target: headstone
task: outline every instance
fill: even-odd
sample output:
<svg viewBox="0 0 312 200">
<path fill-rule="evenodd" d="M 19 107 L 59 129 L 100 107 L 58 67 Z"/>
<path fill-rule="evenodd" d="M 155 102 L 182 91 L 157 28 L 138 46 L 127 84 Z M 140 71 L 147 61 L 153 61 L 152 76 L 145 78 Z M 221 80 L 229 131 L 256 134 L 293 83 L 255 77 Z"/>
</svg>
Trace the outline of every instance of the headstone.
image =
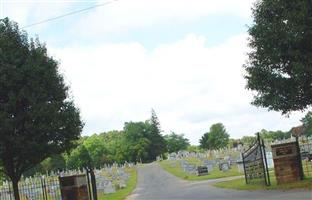
<svg viewBox="0 0 312 200">
<path fill-rule="evenodd" d="M 220 163 L 220 167 L 219 165 L 220 171 L 221 171 L 225 172 L 229 170 L 229 165 L 226 161 L 226 163 Z"/>
<path fill-rule="evenodd" d="M 272 152 L 268 151 L 267 150 L 266 155 L 268 168 L 274 168 L 274 164 L 273 159 Z"/>
<path fill-rule="evenodd" d="M 212 164 L 208 164 L 206 165 L 208 172 L 212 172 L 213 170 L 213 165 Z"/>
<path fill-rule="evenodd" d="M 237 162 L 238 172 L 243 173 L 244 172 L 244 168 L 243 161 L 241 160 L 237 160 L 236 164 Z"/>
<path fill-rule="evenodd" d="M 119 188 L 125 188 L 126 186 L 126 184 L 124 180 L 120 180 L 118 184 L 119 184 Z"/>
<path fill-rule="evenodd" d="M 197 175 L 200 176 L 204 175 L 208 175 L 208 168 L 205 166 L 198 166 L 197 169 Z"/>
<path fill-rule="evenodd" d="M 104 192 L 105 194 L 114 193 L 116 192 L 115 188 L 110 181 L 108 184 L 104 186 Z"/>
</svg>

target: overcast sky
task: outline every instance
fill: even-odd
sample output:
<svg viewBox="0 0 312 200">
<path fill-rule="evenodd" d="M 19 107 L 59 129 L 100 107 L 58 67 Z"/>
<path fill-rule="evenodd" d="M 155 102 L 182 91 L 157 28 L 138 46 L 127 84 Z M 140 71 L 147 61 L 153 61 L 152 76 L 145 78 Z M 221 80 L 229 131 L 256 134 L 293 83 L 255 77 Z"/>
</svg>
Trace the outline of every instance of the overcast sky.
<svg viewBox="0 0 312 200">
<path fill-rule="evenodd" d="M 113 130 L 121 130 L 126 121 L 141 121 L 149 119 L 152 107 L 157 113 L 164 135 L 171 132 L 183 133 L 193 144 L 197 144 L 201 136 L 208 131 L 211 125 L 219 122 L 223 123 L 232 138 L 239 138 L 245 135 L 252 135 L 262 129 L 287 131 L 292 127 L 300 124 L 300 120 L 305 113 L 293 113 L 287 118 L 279 113 L 251 106 L 252 92 L 245 89 L 244 70 L 242 66 L 247 58 L 247 27 L 252 24 L 251 12 L 252 0 L 136 0 L 102 1 L 64 0 L 0 0 L 0 17 L 7 17 L 17 22 L 22 27 L 35 23 L 96 5 L 103 5 L 83 12 L 24 29 L 32 36 L 38 36 L 41 42 L 46 43 L 50 55 L 60 62 L 60 69 L 71 88 L 71 93 L 85 123 L 83 136 Z"/>
</svg>

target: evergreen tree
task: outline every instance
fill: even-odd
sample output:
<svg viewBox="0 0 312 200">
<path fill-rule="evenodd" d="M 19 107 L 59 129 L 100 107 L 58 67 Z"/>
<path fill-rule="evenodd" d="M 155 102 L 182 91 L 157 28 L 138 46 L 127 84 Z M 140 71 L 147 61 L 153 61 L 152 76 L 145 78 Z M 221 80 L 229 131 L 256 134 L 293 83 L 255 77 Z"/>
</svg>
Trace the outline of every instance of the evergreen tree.
<svg viewBox="0 0 312 200">
<path fill-rule="evenodd" d="M 157 116 L 155 111 L 152 109 L 151 113 L 151 117 L 149 121 L 150 127 L 149 125 L 148 133 L 147 137 L 150 141 L 151 142 L 149 146 L 149 157 L 150 161 L 155 160 L 157 156 L 158 156 L 166 152 L 166 142 L 164 138 L 161 134 L 162 131 L 161 130 L 160 123 Z"/>
</svg>

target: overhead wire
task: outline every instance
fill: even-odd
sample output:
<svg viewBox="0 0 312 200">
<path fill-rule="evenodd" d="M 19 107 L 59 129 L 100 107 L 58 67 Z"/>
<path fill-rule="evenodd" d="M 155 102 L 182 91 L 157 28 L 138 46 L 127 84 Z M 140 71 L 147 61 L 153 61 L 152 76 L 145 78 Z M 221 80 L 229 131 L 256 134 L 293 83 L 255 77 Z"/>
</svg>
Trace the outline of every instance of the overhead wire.
<svg viewBox="0 0 312 200">
<path fill-rule="evenodd" d="M 21 27 L 23 29 L 31 27 L 37 25 L 45 23 L 56 20 L 62 18 L 66 17 L 67 16 L 76 14 L 99 7 L 105 6 L 113 3 L 117 1 L 120 1 L 118 0 L 111 0 L 111 1 L 99 4 L 85 8 L 80 10 L 76 10 L 68 13 L 51 18 L 46 19 L 38 22 L 34 23 Z"/>
</svg>

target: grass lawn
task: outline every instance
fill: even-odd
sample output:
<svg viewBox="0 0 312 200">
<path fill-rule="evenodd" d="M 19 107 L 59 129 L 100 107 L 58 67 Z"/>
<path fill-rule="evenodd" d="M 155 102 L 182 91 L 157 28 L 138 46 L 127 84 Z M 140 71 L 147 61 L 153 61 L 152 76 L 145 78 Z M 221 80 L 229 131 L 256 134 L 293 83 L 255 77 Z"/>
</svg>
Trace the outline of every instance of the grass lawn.
<svg viewBox="0 0 312 200">
<path fill-rule="evenodd" d="M 131 168 L 127 170 L 130 174 L 130 177 L 128 181 L 127 180 L 127 184 L 126 188 L 121 189 L 116 191 L 116 193 L 107 194 L 101 193 L 98 194 L 98 199 L 101 200 L 122 200 L 126 198 L 135 188 L 137 183 L 137 172 L 135 168 Z"/>
<path fill-rule="evenodd" d="M 183 171 L 182 167 L 181 169 L 180 161 L 178 160 L 172 161 L 174 160 L 166 160 L 158 162 L 162 168 L 169 172 L 170 173 L 180 178 L 187 180 L 203 180 L 221 178 L 226 177 L 243 175 L 243 174 L 238 172 L 237 166 L 234 165 L 229 171 L 225 172 L 220 171 L 218 168 L 214 168 L 214 170 L 207 175 L 202 176 L 198 176 L 195 174 L 189 174 Z M 188 158 L 186 159 L 189 164 L 202 165 L 201 161 L 195 158 Z"/>
<path fill-rule="evenodd" d="M 254 184 L 248 184 L 248 186 L 245 182 L 245 178 L 238 179 L 234 180 L 216 183 L 215 182 L 214 186 L 222 188 L 230 189 L 245 190 L 271 190 L 276 189 L 285 190 L 296 189 L 300 188 L 303 189 L 312 190 L 312 177 L 308 177 L 301 181 L 290 183 L 278 185 L 277 184 L 276 180 L 274 175 L 270 175 L 271 185 L 272 186 L 266 186 L 259 184 L 260 185 Z"/>
</svg>

